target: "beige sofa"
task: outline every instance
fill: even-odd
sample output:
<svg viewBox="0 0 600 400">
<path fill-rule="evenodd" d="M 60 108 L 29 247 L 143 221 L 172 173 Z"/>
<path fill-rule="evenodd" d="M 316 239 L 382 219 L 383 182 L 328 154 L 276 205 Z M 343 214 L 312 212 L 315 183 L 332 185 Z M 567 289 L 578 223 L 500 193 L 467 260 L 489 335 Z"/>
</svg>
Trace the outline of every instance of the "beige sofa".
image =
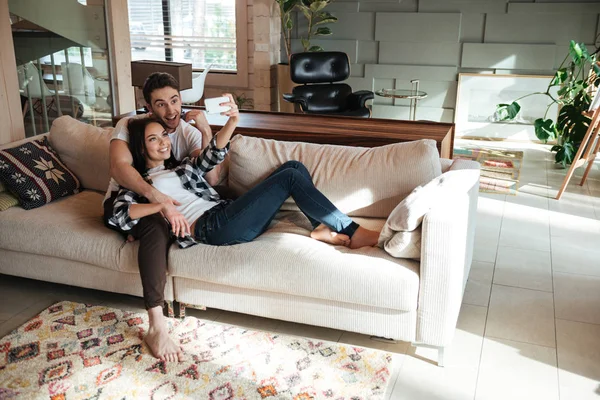
<svg viewBox="0 0 600 400">
<path fill-rule="evenodd" d="M 420 259 L 395 258 L 379 247 L 352 250 L 311 240 L 309 222 L 289 199 L 267 232 L 251 243 L 220 247 L 199 244 L 189 249 L 170 248 L 168 275 L 165 297 L 185 305 L 211 307 L 278 319 L 351 331 L 439 348 L 441 363 L 444 349 L 451 342 L 471 262 L 478 191 L 478 163 L 440 160 L 433 141 L 412 142 L 370 149 L 283 142 L 238 136 L 232 142 L 224 180 L 234 192 L 241 194 L 286 160 L 297 159 L 305 163 L 318 187 L 342 210 L 366 227 L 381 229 L 394 208 L 419 185 L 424 185 L 450 169 L 461 184 L 447 187 L 426 212 L 412 244 L 420 247 Z M 101 218 L 104 191 L 108 184 L 108 144 L 112 129 L 99 129 L 62 116 L 55 121 L 49 134 L 50 142 L 68 168 L 79 178 L 84 189 L 79 193 L 28 211 L 15 207 L 0 213 L 0 273 L 139 296 L 142 292 L 137 266 L 137 242 L 127 244 L 120 235 L 104 227 Z"/>
</svg>

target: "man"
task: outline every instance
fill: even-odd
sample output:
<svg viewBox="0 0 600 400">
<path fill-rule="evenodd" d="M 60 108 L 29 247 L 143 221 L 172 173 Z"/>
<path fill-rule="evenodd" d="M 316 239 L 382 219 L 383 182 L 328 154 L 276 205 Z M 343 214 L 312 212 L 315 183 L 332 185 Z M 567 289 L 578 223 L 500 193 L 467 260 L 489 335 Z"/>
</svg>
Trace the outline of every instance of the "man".
<svg viewBox="0 0 600 400">
<path fill-rule="evenodd" d="M 149 329 L 145 340 L 154 355 L 164 361 L 182 361 L 183 354 L 180 347 L 174 343 L 168 335 L 168 328 L 162 312 L 167 269 L 167 253 L 171 243 L 170 231 L 181 233 L 182 236 L 190 231 L 189 221 L 185 220 L 176 208 L 178 202 L 163 194 L 145 181 L 132 165 L 133 160 L 128 144 L 129 135 L 127 129 L 128 119 L 124 118 L 116 125 L 110 144 L 110 173 L 112 178 L 104 202 L 104 221 L 108 227 L 120 231 L 117 227 L 110 225 L 108 219 L 113 215 L 113 204 L 120 185 L 130 189 L 146 198 L 149 202 L 165 204 L 166 208 L 163 216 L 156 214 L 145 217 L 127 233 L 140 241 L 138 260 L 144 295 L 145 304 L 149 317 Z M 146 80 L 143 89 L 147 110 L 166 125 L 175 158 L 180 160 L 187 156 L 196 157 L 212 138 L 211 129 L 202 110 L 192 110 L 185 114 L 185 122 L 181 117 L 181 104 L 178 81 L 168 73 L 153 73 Z M 209 184 L 214 185 L 218 182 L 219 169 L 215 169 L 205 176 Z M 196 129 L 187 122 L 194 120 Z M 170 227 L 165 218 L 171 223 Z"/>
</svg>

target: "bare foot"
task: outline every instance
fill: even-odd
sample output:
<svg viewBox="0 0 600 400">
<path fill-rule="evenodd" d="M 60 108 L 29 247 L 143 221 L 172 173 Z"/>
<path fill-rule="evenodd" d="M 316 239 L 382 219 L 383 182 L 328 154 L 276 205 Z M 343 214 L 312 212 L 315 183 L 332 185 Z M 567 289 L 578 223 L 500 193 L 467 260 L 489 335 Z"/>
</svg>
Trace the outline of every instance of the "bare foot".
<svg viewBox="0 0 600 400">
<path fill-rule="evenodd" d="M 155 329 L 153 326 L 148 331 L 148 332 L 144 340 L 150 348 L 153 355 L 160 360 L 168 362 L 179 362 L 183 361 L 183 352 L 181 348 L 175 344 L 169 336 L 167 327 Z"/>
<path fill-rule="evenodd" d="M 350 239 L 347 235 L 339 233 L 333 231 L 328 227 L 323 224 L 321 224 L 311 232 L 310 236 L 314 239 L 327 243 L 336 245 L 350 246 Z"/>
<path fill-rule="evenodd" d="M 171 362 L 182 362 L 184 358 L 183 351 L 180 346 L 176 345 L 170 337 L 169 337 L 167 324 L 165 318 L 162 313 L 162 306 L 157 306 L 152 308 L 148 309 L 149 323 L 149 328 L 144 340 L 149 347 L 153 355 L 162 361 Z"/>
<path fill-rule="evenodd" d="M 376 231 L 368 230 L 364 228 L 359 226 L 354 234 L 351 239 L 350 248 L 352 249 L 356 249 L 367 246 L 375 246 L 378 242 L 380 232 Z"/>
</svg>

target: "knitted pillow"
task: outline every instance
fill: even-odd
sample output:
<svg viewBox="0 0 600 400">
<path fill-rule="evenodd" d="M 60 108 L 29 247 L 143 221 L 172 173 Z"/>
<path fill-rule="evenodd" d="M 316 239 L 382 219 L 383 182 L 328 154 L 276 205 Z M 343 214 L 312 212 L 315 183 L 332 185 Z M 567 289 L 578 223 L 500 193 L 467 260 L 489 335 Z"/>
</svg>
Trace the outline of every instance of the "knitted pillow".
<svg viewBox="0 0 600 400">
<path fill-rule="evenodd" d="M 58 198 L 74 194 L 79 192 L 80 186 L 78 178 L 64 165 L 50 145 L 46 137 L 39 140 L 34 140 L 23 143 L 18 146 L 0 151 L 0 178 L 13 194 L 18 196 L 19 202 L 24 209 L 32 209 L 41 206 Z"/>
</svg>

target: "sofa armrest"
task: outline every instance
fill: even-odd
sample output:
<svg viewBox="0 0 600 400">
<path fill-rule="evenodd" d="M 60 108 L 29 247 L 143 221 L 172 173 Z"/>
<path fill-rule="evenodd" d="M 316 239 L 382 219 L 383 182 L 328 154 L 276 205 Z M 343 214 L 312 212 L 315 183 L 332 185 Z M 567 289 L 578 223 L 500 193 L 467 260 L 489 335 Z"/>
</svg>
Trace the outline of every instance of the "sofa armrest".
<svg viewBox="0 0 600 400">
<path fill-rule="evenodd" d="M 365 90 L 361 90 L 353 93 L 348 96 L 348 101 L 349 109 L 353 110 L 362 108 L 366 107 L 366 101 L 374 98 L 374 92 Z"/>
<path fill-rule="evenodd" d="M 465 170 L 465 186 L 468 190 L 456 191 L 445 197 L 443 202 L 438 204 L 425 215 L 422 226 L 422 233 L 419 300 L 418 299 L 416 342 L 433 346 L 444 347 L 450 344 L 453 337 L 472 260 L 479 185 L 479 164 Z"/>
</svg>

